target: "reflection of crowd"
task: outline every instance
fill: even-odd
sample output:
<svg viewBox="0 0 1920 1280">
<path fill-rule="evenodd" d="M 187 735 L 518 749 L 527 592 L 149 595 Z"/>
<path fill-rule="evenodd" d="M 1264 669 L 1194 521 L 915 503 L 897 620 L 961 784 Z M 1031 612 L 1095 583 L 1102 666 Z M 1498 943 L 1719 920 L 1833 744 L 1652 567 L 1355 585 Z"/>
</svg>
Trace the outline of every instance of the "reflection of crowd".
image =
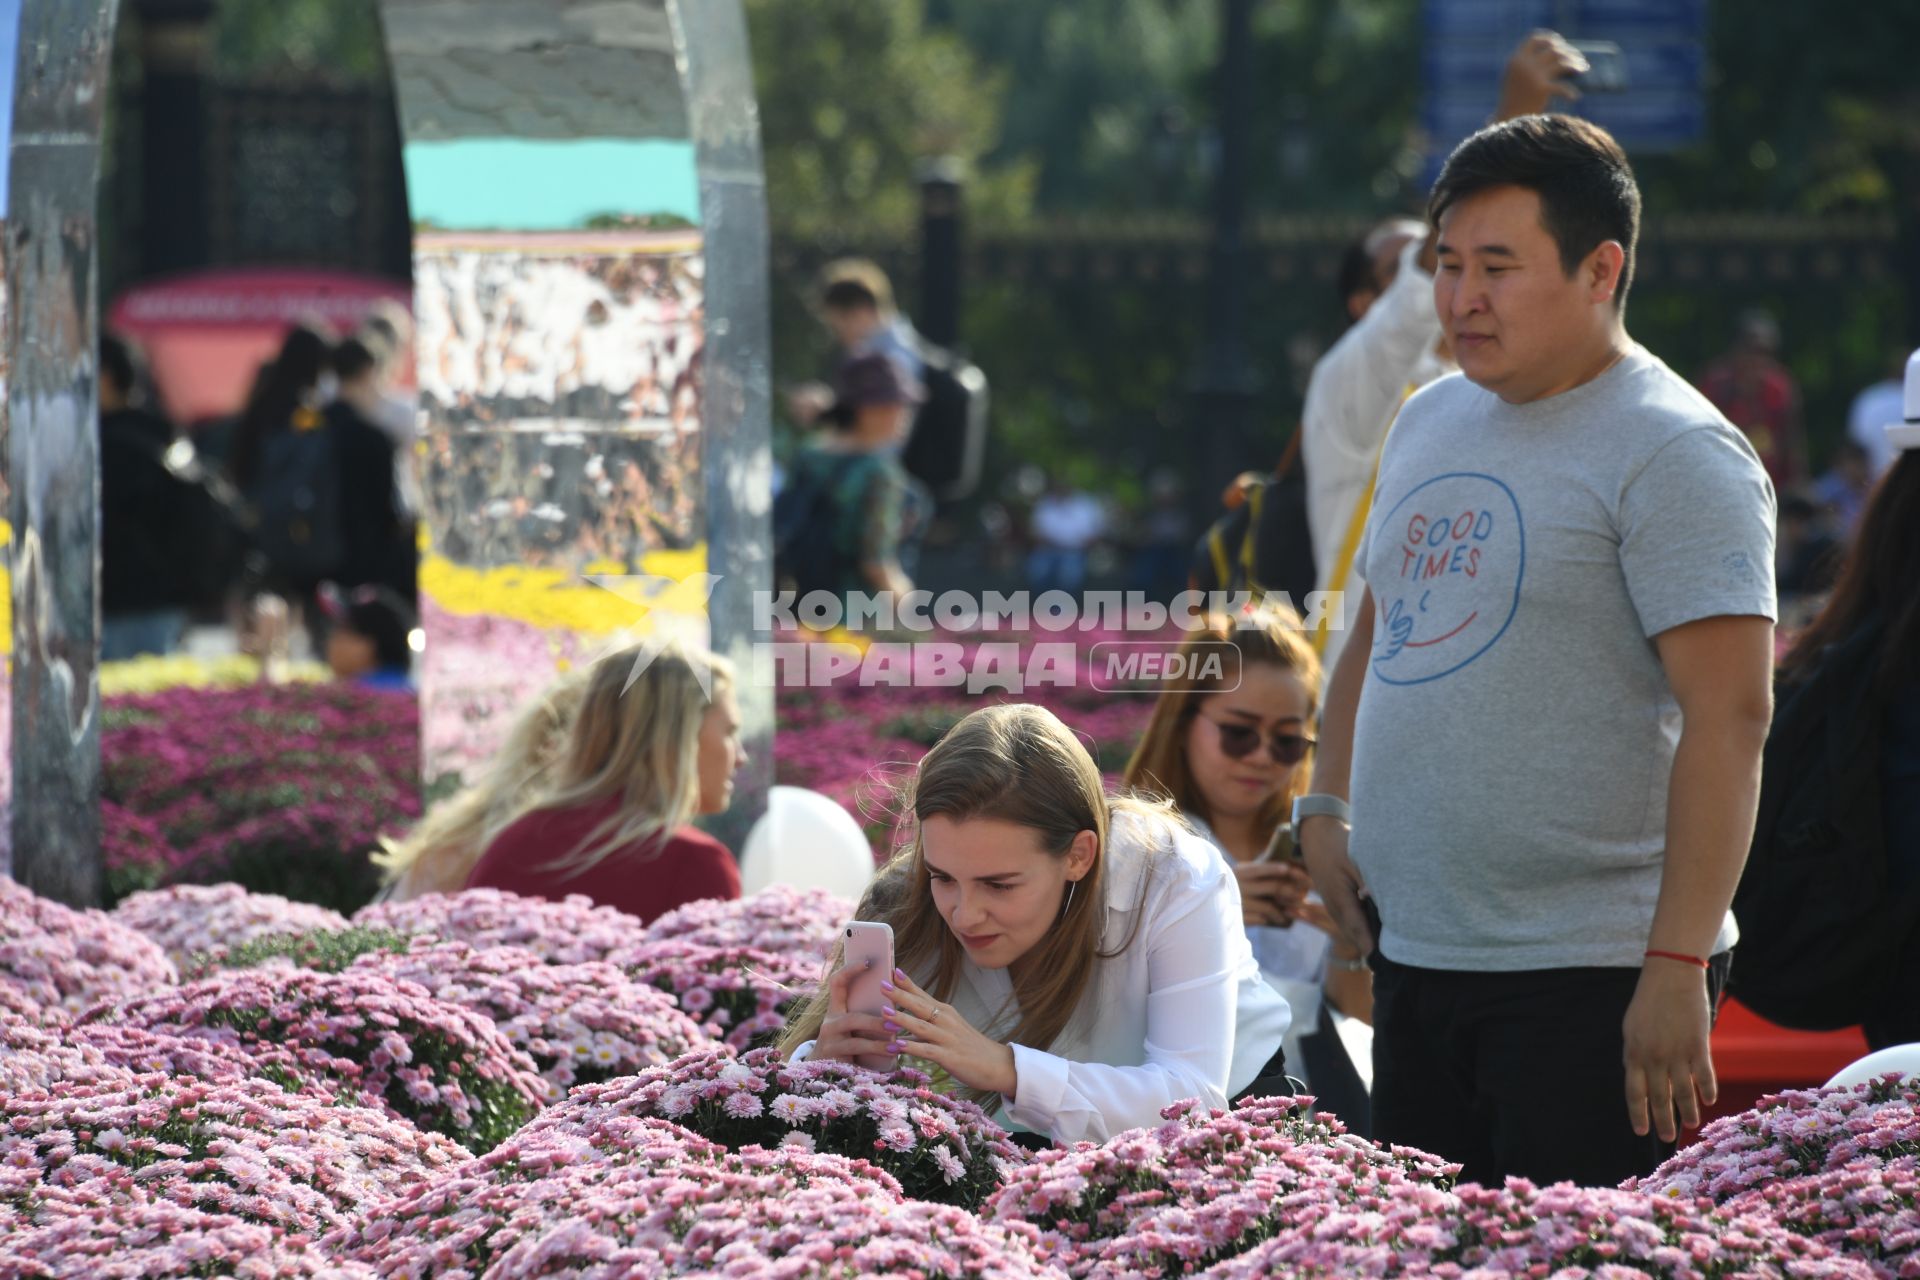
<svg viewBox="0 0 1920 1280">
<path fill-rule="evenodd" d="M 518 564 L 579 569 L 592 562 L 612 559 L 634 573 L 647 551 L 688 548 L 700 538 L 699 434 L 690 432 L 657 438 L 619 433 L 563 431 L 467 432 L 436 429 L 431 433 L 423 466 L 425 501 L 440 551 L 459 562 L 483 566 Z"/>
<path fill-rule="evenodd" d="M 680 433 L 698 422 L 698 374 L 703 332 L 703 261 L 696 255 L 531 257 L 465 250 L 423 255 L 415 261 L 421 384 L 424 405 L 435 421 L 460 426 L 505 423 L 520 419 L 576 418 Z"/>
</svg>

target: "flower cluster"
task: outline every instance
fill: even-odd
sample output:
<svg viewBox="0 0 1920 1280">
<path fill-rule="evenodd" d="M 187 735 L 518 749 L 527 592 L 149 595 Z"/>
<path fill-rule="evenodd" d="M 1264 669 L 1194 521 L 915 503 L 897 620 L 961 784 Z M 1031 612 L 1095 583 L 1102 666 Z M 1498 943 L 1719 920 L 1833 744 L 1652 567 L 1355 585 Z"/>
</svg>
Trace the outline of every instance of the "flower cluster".
<svg viewBox="0 0 1920 1280">
<path fill-rule="evenodd" d="M 978 1106 L 931 1091 L 926 1076 L 907 1069 L 888 1076 L 839 1062 L 789 1063 L 762 1049 L 737 1058 L 713 1048 L 631 1077 L 581 1089 L 547 1115 L 547 1125 L 604 1123 L 603 1114 L 667 1119 L 735 1150 L 754 1145 L 843 1154 L 870 1160 L 891 1174 L 910 1197 L 974 1208 L 1026 1156 Z"/>
<path fill-rule="evenodd" d="M 67 1216 L 72 1206 L 60 1204 L 58 1192 L 72 1190 L 98 1203 L 170 1202 L 267 1226 L 308 1239 L 345 1226 L 378 1203 L 416 1188 L 434 1171 L 455 1168 L 469 1156 L 455 1144 L 373 1111 L 288 1092 L 265 1080 L 204 1081 L 155 1073 L 118 1072 L 88 1083 L 64 1082 L 58 1090 L 0 1091 L 0 1203 L 25 1223 L 44 1224 Z"/>
<path fill-rule="evenodd" d="M 245 943 L 266 935 L 346 928 L 346 919 L 330 909 L 273 895 L 250 893 L 235 883 L 206 886 L 182 885 L 136 893 L 121 901 L 112 912 L 114 919 L 155 941 L 178 966 L 196 954 Z"/>
<path fill-rule="evenodd" d="M 330 1083 L 427 1131 L 445 1134 L 476 1150 L 487 1150 L 520 1126 L 537 1108 L 545 1090 L 532 1062 L 483 1014 L 435 999 L 419 986 L 370 974 L 332 975 L 289 969 L 229 971 L 120 1007 L 100 1006 L 87 1015 L 90 1021 L 117 1019 L 152 1030 L 207 1037 L 244 1048 L 267 1072 L 289 1083 Z"/>
<path fill-rule="evenodd" d="M 988 1225 L 958 1209 L 903 1200 L 896 1183 L 868 1165 L 836 1156 L 786 1149 L 730 1153 L 659 1122 L 629 1120 L 618 1138 L 624 1159 L 584 1159 L 551 1113 L 504 1149 L 394 1203 L 326 1242 L 339 1255 L 368 1262 L 383 1276 L 485 1275 L 505 1278 L 568 1275 L 713 1275 L 818 1280 L 847 1276 L 910 1275 L 933 1280 L 1038 1280 L 1055 1275 L 1036 1260 L 1022 1231 Z"/>
<path fill-rule="evenodd" d="M 607 960 L 613 953 L 633 947 L 646 939 L 645 927 L 639 919 L 608 907 L 597 907 L 584 895 L 570 895 L 558 903 L 494 889 L 469 889 L 456 894 L 432 894 L 403 902 L 374 904 L 355 914 L 354 924 L 410 935 L 426 935 L 438 940 L 467 942 L 475 946 L 516 946 L 533 952 L 549 963 L 576 963 Z"/>
<path fill-rule="evenodd" d="M 1871 1269 L 1761 1218 L 1726 1218 L 1677 1201 L 1624 1190 L 1582 1188 L 1564 1183 L 1542 1189 L 1517 1178 L 1499 1189 L 1468 1184 L 1450 1192 L 1424 1183 L 1349 1200 L 1330 1200 L 1311 1193 L 1286 1197 L 1275 1207 L 1287 1225 L 1271 1239 L 1205 1272 L 1215 1280 L 1264 1280 L 1268 1276 L 1325 1277 L 1589 1276 L 1613 1280 L 1652 1276 L 1675 1280 L 1823 1278 L 1827 1280 L 1869 1280 Z"/>
<path fill-rule="evenodd" d="M 822 890 L 776 886 L 739 900 L 701 900 L 684 905 L 656 919 L 646 928 L 649 941 L 672 940 L 712 947 L 748 947 L 806 958 L 818 966 L 831 950 L 838 927 L 852 916 L 856 905 Z"/>
<path fill-rule="evenodd" d="M 1446 1186 L 1458 1168 L 1416 1151 L 1383 1148 L 1346 1133 L 1338 1121 L 1293 1099 L 1259 1099 L 1232 1110 L 1208 1109 L 1190 1101 L 1169 1107 L 1159 1128 L 1131 1130 L 1105 1142 L 1041 1153 L 1009 1176 L 986 1210 L 996 1222 L 1027 1222 L 1040 1230 L 1045 1255 L 1075 1277 L 1187 1274 L 1250 1248 L 1288 1225 L 1288 1205 L 1303 1199 L 1328 1204 L 1388 1198 L 1406 1188 Z"/>
<path fill-rule="evenodd" d="M 407 954 L 372 952 L 350 966 L 349 974 L 367 973 L 419 984 L 438 999 L 469 1008 L 491 1019 L 513 1044 L 530 1054 L 546 1084 L 545 1101 L 559 1101 L 572 1086 L 632 1074 L 670 1061 L 709 1043 L 708 1035 L 663 992 L 633 980 L 622 969 L 602 962 L 547 965 L 533 952 L 511 947 L 477 948 L 457 943 L 420 945 Z"/>
<path fill-rule="evenodd" d="M 74 1014 L 97 1001 L 124 998 L 172 985 L 178 980 L 173 966 L 155 944 L 98 911 L 76 911 L 37 895 L 9 879 L 0 876 L 0 985 L 14 985 L 17 995 L 42 1007 Z"/>
<path fill-rule="evenodd" d="M 1627 1185 L 1652 1194 L 1681 1199 L 1703 1198 L 1723 1204 L 1746 1192 L 1781 1181 L 1841 1169 L 1864 1157 L 1879 1162 L 1920 1154 L 1920 1078 L 1887 1077 L 1873 1083 L 1839 1089 L 1794 1090 L 1762 1099 L 1752 1110 L 1713 1121 L 1700 1132 L 1697 1142 L 1676 1154 L 1652 1174 Z"/>
<path fill-rule="evenodd" d="M 768 1044 L 784 1025 L 794 1005 L 811 993 L 820 982 L 822 962 L 816 955 L 791 952 L 771 952 L 740 945 L 711 946 L 671 939 L 644 944 L 612 954 L 608 959 L 631 973 L 638 981 L 656 986 L 673 997 L 684 1012 L 701 1021 L 709 1034 L 722 1039 L 738 1053 Z"/>
<path fill-rule="evenodd" d="M 283 1231 L 235 1216 L 168 1201 L 78 1194 L 64 1189 L 45 1198 L 35 1222 L 9 1224 L 0 1216 L 0 1275 L 30 1277 L 85 1277 L 106 1280 L 169 1280 L 213 1276 L 252 1280 L 371 1280 L 373 1273 L 360 1263 L 335 1261 Z"/>
<path fill-rule="evenodd" d="M 116 1080 L 127 1072 L 178 1075 L 216 1083 L 238 1082 L 260 1073 L 260 1064 L 236 1046 L 121 1024 L 99 1023 L 51 1030 L 0 1015 L 0 1090 L 54 1089 L 58 1085 Z"/>
<path fill-rule="evenodd" d="M 373 896 L 379 876 L 367 856 L 380 836 L 406 829 L 420 814 L 417 700 L 339 683 L 172 690 L 109 700 L 103 717 L 102 750 L 109 888 L 112 896 L 168 884 L 237 881 L 243 888 L 352 911 Z M 148 838 L 125 838 L 114 824 L 123 813 L 135 815 L 166 842 L 156 849 Z"/>
<path fill-rule="evenodd" d="M 1792 1091 L 1767 1098 L 1752 1110 L 1712 1122 L 1698 1139 L 1636 1185 L 1643 1191 L 1671 1199 L 1712 1201 L 1729 1213 L 1766 1217 L 1835 1249 L 1867 1259 L 1884 1276 L 1920 1276 L 1920 1175 L 1920 1079 L 1891 1076 L 1849 1088 Z"/>
</svg>

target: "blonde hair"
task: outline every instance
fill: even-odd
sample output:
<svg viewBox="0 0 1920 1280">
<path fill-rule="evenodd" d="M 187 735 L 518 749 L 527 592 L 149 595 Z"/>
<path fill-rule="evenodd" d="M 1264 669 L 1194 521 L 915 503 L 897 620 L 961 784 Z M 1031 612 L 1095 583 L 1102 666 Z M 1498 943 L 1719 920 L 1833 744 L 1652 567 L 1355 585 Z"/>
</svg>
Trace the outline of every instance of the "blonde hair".
<svg viewBox="0 0 1920 1280">
<path fill-rule="evenodd" d="M 1219 679 L 1169 688 L 1160 695 L 1143 736 L 1122 773 L 1126 786 L 1169 796 L 1180 811 L 1211 823 L 1214 819 L 1188 765 L 1186 746 L 1188 729 L 1206 699 L 1224 690 L 1226 671 Z M 1294 674 L 1308 690 L 1308 725 L 1315 723 L 1321 668 L 1298 614 L 1278 601 L 1260 604 L 1244 626 L 1221 614 L 1208 615 L 1202 628 L 1190 633 L 1181 645 L 1181 655 L 1192 659 L 1203 645 L 1233 644 L 1240 652 L 1239 672 L 1258 666 L 1274 666 Z M 1292 772 L 1288 785 L 1262 805 L 1256 820 L 1256 834 L 1264 843 L 1288 820 L 1294 798 L 1310 791 L 1313 759 L 1310 753 Z M 1196 669 L 1191 660 L 1185 669 Z"/>
<path fill-rule="evenodd" d="M 401 902 L 430 892 L 459 892 L 488 844 L 551 788 L 555 767 L 565 748 L 587 684 L 583 673 L 571 673 L 546 689 L 519 711 L 501 746 L 478 779 L 430 811 L 401 841 L 384 838 L 371 860 L 385 872 L 385 898 Z"/>
<path fill-rule="evenodd" d="M 933 902 L 920 825 L 936 815 L 952 820 L 997 819 L 1031 829 L 1049 855 L 1065 859 L 1080 831 L 1094 831 L 1099 852 L 1053 927 L 1020 963 L 1011 987 L 1017 1018 L 1007 1040 L 1045 1050 L 1068 1028 L 1092 980 L 1097 960 L 1122 953 L 1133 941 L 1141 922 L 1136 911 L 1129 936 L 1111 953 L 1099 949 L 1106 922 L 1107 864 L 1113 814 L 1127 812 L 1170 827 L 1179 821 L 1168 805 L 1104 792 L 1100 771 L 1080 741 L 1051 711 L 1030 704 L 984 707 L 961 720 L 925 755 L 903 795 L 901 827 L 910 834 L 868 887 L 855 918 L 887 923 L 894 931 L 897 965 L 914 976 L 935 999 L 950 999 L 961 971 L 964 950 Z M 783 1056 L 819 1035 L 829 1001 L 824 989 L 797 1011 L 778 1043 Z M 839 968 L 838 947 L 825 972 Z"/>
<path fill-rule="evenodd" d="M 544 866 L 551 871 L 583 874 L 620 849 L 650 841 L 689 823 L 699 811 L 700 787 L 698 761 L 702 729 L 708 708 L 733 685 L 733 668 L 725 660 L 671 640 L 648 660 L 638 645 L 601 657 L 589 670 L 569 742 L 556 767 L 553 788 L 528 811 L 574 809 L 618 797 L 618 808 L 574 849 L 562 851 Z"/>
</svg>

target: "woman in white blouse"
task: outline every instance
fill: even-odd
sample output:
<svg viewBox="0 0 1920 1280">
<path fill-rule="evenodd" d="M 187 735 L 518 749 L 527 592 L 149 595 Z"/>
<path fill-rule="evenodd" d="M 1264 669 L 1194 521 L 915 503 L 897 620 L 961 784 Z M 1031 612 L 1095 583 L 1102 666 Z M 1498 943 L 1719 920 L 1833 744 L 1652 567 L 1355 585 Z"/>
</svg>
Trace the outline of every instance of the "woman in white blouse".
<svg viewBox="0 0 1920 1280">
<path fill-rule="evenodd" d="M 898 951 L 887 1013 L 877 1016 L 846 1011 L 847 969 L 797 1015 L 781 1043 L 794 1057 L 837 1058 L 904 1053 L 935 1064 L 1010 1124 L 1066 1142 L 1103 1139 L 1129 1128 L 1157 1124 L 1166 1105 L 1191 1097 L 1217 1107 L 1238 1096 L 1287 1092 L 1277 1053 L 1290 1017 L 1285 1001 L 1263 981 L 1242 929 L 1238 883 L 1216 848 L 1184 827 L 1167 807 L 1104 792 L 1098 768 L 1072 732 L 1048 711 L 1027 704 L 984 708 L 963 719 L 923 758 L 909 795 L 915 835 L 869 886 L 857 918 L 890 924 Z"/>
<path fill-rule="evenodd" d="M 1357 1129 L 1365 1129 L 1368 1106 L 1364 1085 L 1346 1056 L 1328 1009 L 1366 1023 L 1372 1018 L 1371 976 L 1358 950 L 1340 932 L 1295 855 L 1289 812 L 1293 799 L 1309 792 L 1320 668 L 1297 613 L 1275 602 L 1236 617 L 1212 616 L 1181 645 L 1191 670 L 1200 656 L 1232 646 L 1236 660 L 1216 678 L 1203 678 L 1164 691 L 1122 778 L 1128 787 L 1170 797 L 1187 823 L 1221 850 L 1240 882 L 1246 934 L 1266 979 L 1287 999 L 1295 1015 L 1285 1048 L 1290 1073 L 1303 1078 L 1320 1103 Z"/>
</svg>

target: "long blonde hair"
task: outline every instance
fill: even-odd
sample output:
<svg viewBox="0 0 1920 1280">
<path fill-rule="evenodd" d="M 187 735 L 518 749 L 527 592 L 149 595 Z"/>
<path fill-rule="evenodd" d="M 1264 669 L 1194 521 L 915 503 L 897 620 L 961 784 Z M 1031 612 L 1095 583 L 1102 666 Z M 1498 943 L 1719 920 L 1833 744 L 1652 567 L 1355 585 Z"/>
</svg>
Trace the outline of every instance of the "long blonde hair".
<svg viewBox="0 0 1920 1280">
<path fill-rule="evenodd" d="M 1021 962 L 1011 985 L 1018 1018 L 1006 1040 L 1046 1050 L 1069 1026 L 1092 980 L 1097 960 L 1117 955 L 1133 942 L 1141 921 L 1135 911 L 1130 935 L 1111 952 L 1102 952 L 1111 826 L 1114 813 L 1136 814 L 1169 830 L 1177 820 L 1169 806 L 1105 793 L 1098 768 L 1080 741 L 1052 712 L 1029 704 L 1006 704 L 976 710 L 954 725 L 924 757 L 904 793 L 901 846 L 871 882 L 856 912 L 856 919 L 888 923 L 894 931 L 897 965 L 914 976 L 935 999 L 950 999 L 960 974 L 964 950 L 933 902 L 920 825 L 938 815 L 957 822 L 988 817 L 1034 830 L 1043 849 L 1056 858 L 1066 858 L 1078 833 L 1093 830 L 1099 843 L 1095 862 L 1067 901 L 1058 922 Z M 824 989 L 798 1010 L 778 1043 L 783 1056 L 820 1033 L 829 1001 Z M 827 972 L 841 963 L 837 948 Z"/>
<path fill-rule="evenodd" d="M 700 786 L 698 763 L 702 729 L 709 706 L 733 686 L 733 667 L 725 660 L 675 641 L 666 642 L 648 661 L 638 645 L 603 656 L 589 670 L 568 746 L 555 768 L 554 785 L 531 811 L 574 809 L 618 798 L 618 808 L 574 849 L 562 851 L 545 866 L 551 871 L 578 874 L 591 869 L 617 850 L 651 841 L 689 823 L 699 812 Z"/>
<path fill-rule="evenodd" d="M 383 838 L 371 860 L 385 872 L 386 896 L 398 901 L 428 893 L 459 891 L 489 843 L 552 787 L 555 768 L 566 747 L 587 684 L 583 673 L 573 671 L 551 685 L 519 711 L 499 749 L 475 782 L 435 807 L 400 841 Z"/>
<path fill-rule="evenodd" d="M 1227 675 L 1224 668 L 1218 680 L 1196 681 L 1162 691 L 1141 740 L 1124 769 L 1123 780 L 1128 787 L 1169 796 L 1180 811 L 1210 823 L 1214 820 L 1187 761 L 1186 738 L 1193 719 L 1208 696 L 1224 691 Z M 1206 645 L 1233 644 L 1240 650 L 1239 672 L 1258 666 L 1274 666 L 1294 674 L 1309 691 L 1308 725 L 1315 722 L 1321 669 L 1298 614 L 1278 601 L 1260 605 L 1244 626 L 1221 614 L 1208 615 L 1203 627 L 1190 633 L 1181 646 L 1181 654 L 1191 659 Z M 1311 753 L 1294 769 L 1287 786 L 1263 803 L 1256 819 L 1256 834 L 1264 845 L 1287 819 L 1295 797 L 1309 793 L 1312 773 Z"/>
</svg>

